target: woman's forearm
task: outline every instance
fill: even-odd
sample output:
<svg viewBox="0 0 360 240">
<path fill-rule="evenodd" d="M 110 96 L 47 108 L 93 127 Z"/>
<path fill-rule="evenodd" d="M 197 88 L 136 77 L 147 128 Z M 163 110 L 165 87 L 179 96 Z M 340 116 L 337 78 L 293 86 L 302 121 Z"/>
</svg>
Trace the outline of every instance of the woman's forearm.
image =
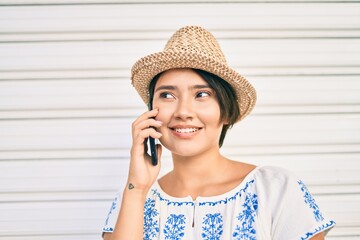
<svg viewBox="0 0 360 240">
<path fill-rule="evenodd" d="M 147 191 L 129 187 L 127 187 L 123 193 L 122 203 L 116 225 L 113 234 L 112 232 L 111 240 L 142 240 L 143 238 L 144 211 L 144 206 L 146 198 Z"/>
</svg>

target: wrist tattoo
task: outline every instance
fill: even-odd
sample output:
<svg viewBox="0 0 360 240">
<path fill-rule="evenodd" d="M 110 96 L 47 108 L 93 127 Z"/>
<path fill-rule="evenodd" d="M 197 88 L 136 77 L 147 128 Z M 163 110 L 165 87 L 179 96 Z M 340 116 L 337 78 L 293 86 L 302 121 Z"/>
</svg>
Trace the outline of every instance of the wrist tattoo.
<svg viewBox="0 0 360 240">
<path fill-rule="evenodd" d="M 128 184 L 128 189 L 130 190 L 134 189 L 134 185 L 131 183 Z"/>
</svg>

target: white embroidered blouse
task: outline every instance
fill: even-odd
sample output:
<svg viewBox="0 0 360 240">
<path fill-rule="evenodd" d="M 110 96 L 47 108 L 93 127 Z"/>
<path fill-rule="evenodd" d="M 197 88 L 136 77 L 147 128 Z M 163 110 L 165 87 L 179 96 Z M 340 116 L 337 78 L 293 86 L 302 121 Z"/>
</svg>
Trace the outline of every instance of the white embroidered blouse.
<svg viewBox="0 0 360 240">
<path fill-rule="evenodd" d="M 265 166 L 256 168 L 248 174 L 241 184 L 225 194 L 209 197 L 198 197 L 195 201 L 190 197 L 178 198 L 167 195 L 156 182 L 149 192 L 144 208 L 144 239 L 149 240 L 160 239 L 183 240 L 193 239 L 252 240 L 302 240 L 309 239 L 318 233 L 323 231 L 327 233 L 335 224 L 334 220 L 325 219 L 314 199 L 302 181 L 298 179 L 291 173 L 281 168 Z M 114 200 L 104 226 L 103 232 L 112 232 L 118 216 L 121 193 Z"/>
</svg>

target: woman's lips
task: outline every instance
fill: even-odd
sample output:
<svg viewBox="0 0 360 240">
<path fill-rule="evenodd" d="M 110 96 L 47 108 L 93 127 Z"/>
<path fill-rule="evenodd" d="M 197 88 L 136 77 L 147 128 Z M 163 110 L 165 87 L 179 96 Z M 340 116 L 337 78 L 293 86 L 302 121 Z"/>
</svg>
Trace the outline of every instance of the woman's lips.
<svg viewBox="0 0 360 240">
<path fill-rule="evenodd" d="M 194 127 L 173 127 L 175 128 L 170 128 L 172 133 L 177 136 L 183 138 L 189 138 L 197 134 L 202 128 Z"/>
<path fill-rule="evenodd" d="M 191 133 L 195 132 L 199 130 L 199 128 L 174 128 L 173 130 L 179 133 Z"/>
</svg>

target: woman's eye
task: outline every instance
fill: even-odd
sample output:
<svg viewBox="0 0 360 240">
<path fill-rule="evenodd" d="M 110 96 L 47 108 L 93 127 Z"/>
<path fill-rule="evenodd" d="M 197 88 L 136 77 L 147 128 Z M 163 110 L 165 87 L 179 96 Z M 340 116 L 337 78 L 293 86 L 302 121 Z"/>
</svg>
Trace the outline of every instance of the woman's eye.
<svg viewBox="0 0 360 240">
<path fill-rule="evenodd" d="M 197 93 L 196 97 L 197 97 L 201 98 L 210 96 L 210 93 L 206 92 L 201 92 Z"/>
<path fill-rule="evenodd" d="M 160 94 L 160 97 L 163 98 L 170 99 L 175 97 L 171 94 L 167 92 L 164 92 Z"/>
</svg>

